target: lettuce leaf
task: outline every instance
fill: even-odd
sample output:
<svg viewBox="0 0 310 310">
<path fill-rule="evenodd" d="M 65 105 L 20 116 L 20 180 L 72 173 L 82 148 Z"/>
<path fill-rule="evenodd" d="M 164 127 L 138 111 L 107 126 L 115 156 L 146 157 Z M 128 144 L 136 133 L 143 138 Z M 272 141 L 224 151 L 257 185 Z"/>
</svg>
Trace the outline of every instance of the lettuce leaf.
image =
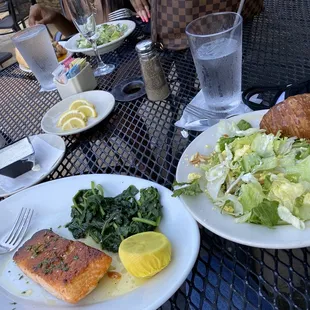
<svg viewBox="0 0 310 310">
<path fill-rule="evenodd" d="M 295 165 L 287 165 L 285 168 L 285 172 L 288 174 L 296 174 L 300 175 L 300 180 L 304 180 L 305 181 L 310 182 L 310 156 L 309 156 L 304 159 L 299 161 L 297 161 Z"/>
<path fill-rule="evenodd" d="M 251 153 L 244 156 L 243 157 L 241 161 L 241 166 L 243 171 L 247 173 L 251 171 L 253 167 L 259 165 L 261 161 L 260 157 L 255 153 Z"/>
<path fill-rule="evenodd" d="M 285 207 L 280 205 L 278 208 L 278 214 L 281 220 L 282 220 L 285 222 L 290 224 L 298 229 L 305 229 L 305 223 L 301 220 L 292 214 L 290 210 Z"/>
<path fill-rule="evenodd" d="M 241 149 L 246 145 L 252 146 L 251 145 L 253 141 L 257 135 L 253 135 L 242 137 L 238 137 L 232 142 L 230 146 L 233 151 L 235 152 L 240 149 Z"/>
<path fill-rule="evenodd" d="M 252 151 L 256 153 L 261 157 L 265 158 L 268 157 L 275 156 L 274 150 L 273 147 L 273 142 L 275 138 L 275 136 L 271 134 L 268 135 L 264 134 L 257 134 L 251 145 L 251 147 Z"/>
<path fill-rule="evenodd" d="M 249 222 L 264 225 L 262 226 L 272 227 L 278 224 L 280 218 L 277 211 L 279 203 L 275 201 L 272 201 L 265 199 L 256 207 L 251 210 L 251 216 L 248 220 Z"/>
<path fill-rule="evenodd" d="M 243 184 L 241 187 L 240 193 L 239 200 L 243 207 L 244 212 L 249 211 L 256 207 L 264 200 L 265 196 L 263 193 L 261 185 L 257 182 L 258 183 L 253 183 Z"/>
<path fill-rule="evenodd" d="M 223 152 L 225 149 L 225 145 L 228 144 L 232 143 L 237 137 L 226 137 L 224 136 L 222 137 L 218 140 L 217 145 L 220 151 Z"/>
<path fill-rule="evenodd" d="M 270 191 L 267 198 L 270 200 L 278 201 L 281 205 L 287 208 L 292 212 L 293 210 L 296 198 L 300 197 L 303 194 L 305 190 L 302 184 L 299 183 L 295 183 L 291 182 L 282 175 L 283 176 L 279 175 L 278 176 L 273 182 L 271 186 Z"/>
<path fill-rule="evenodd" d="M 213 167 L 208 171 L 206 172 L 207 186 L 207 190 L 210 196 L 213 200 L 216 200 L 220 191 L 222 185 L 225 181 L 227 177 L 229 170 L 230 169 L 223 164 L 220 164 Z"/>
<path fill-rule="evenodd" d="M 294 210 L 295 215 L 302 220 L 306 220 L 305 221 L 310 219 L 310 193 L 308 193 L 301 197 L 301 198 L 296 200 L 296 202 Z"/>
<path fill-rule="evenodd" d="M 274 143 L 274 150 L 277 155 L 283 155 L 288 154 L 291 150 L 294 143 L 296 139 L 296 138 L 293 137 L 289 138 L 285 137 L 285 138 L 275 140 Z"/>
<path fill-rule="evenodd" d="M 266 131 L 258 128 L 249 128 L 246 130 L 240 130 L 235 122 L 230 121 L 226 120 L 221 120 L 219 123 L 218 128 L 218 132 L 220 136 L 226 135 L 230 137 L 240 136 L 249 136 L 255 133 L 260 132 Z"/>
<path fill-rule="evenodd" d="M 244 120 L 240 120 L 237 124 L 237 126 L 240 130 L 244 131 L 250 128 L 252 128 L 251 124 Z"/>
<path fill-rule="evenodd" d="M 195 196 L 203 192 L 200 187 L 199 184 L 199 179 L 195 179 L 194 181 L 189 183 L 187 182 L 179 183 L 175 181 L 173 184 L 173 186 L 184 186 L 180 188 L 174 190 L 173 193 L 172 197 L 178 197 L 182 195 L 193 196 Z"/>
<path fill-rule="evenodd" d="M 260 163 L 253 168 L 252 173 L 257 173 L 255 172 L 262 171 L 271 170 L 276 168 L 278 164 L 278 160 L 274 155 L 273 157 L 263 158 Z"/>
</svg>

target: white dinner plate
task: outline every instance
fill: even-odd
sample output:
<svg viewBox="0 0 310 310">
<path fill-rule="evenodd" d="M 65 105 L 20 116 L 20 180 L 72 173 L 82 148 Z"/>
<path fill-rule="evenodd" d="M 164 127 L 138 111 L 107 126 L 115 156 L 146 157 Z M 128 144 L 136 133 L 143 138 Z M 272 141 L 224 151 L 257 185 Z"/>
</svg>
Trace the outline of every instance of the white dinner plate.
<svg viewBox="0 0 310 310">
<path fill-rule="evenodd" d="M 96 90 L 81 93 L 71 96 L 61 101 L 55 105 L 49 110 L 45 114 L 41 122 L 41 129 L 47 133 L 49 133 L 63 136 L 76 134 L 87 130 L 93 127 L 99 123 L 107 117 L 111 113 L 113 109 L 115 104 L 115 100 L 113 95 L 108 92 Z M 89 118 L 86 127 L 78 129 L 74 129 L 69 131 L 62 131 L 62 128 L 57 127 L 57 123 L 61 114 L 69 109 L 71 103 L 78 99 L 84 99 L 91 103 L 95 106 L 97 113 L 98 114 L 96 118 Z"/>
<path fill-rule="evenodd" d="M 111 42 L 105 44 L 99 45 L 98 45 L 97 49 L 100 54 L 104 54 L 112 51 L 118 48 L 122 44 L 126 37 L 128 37 L 134 30 L 136 26 L 136 25 L 133 21 L 127 20 L 119 20 L 117 21 L 109 22 L 105 23 L 109 25 L 123 24 L 127 25 L 127 29 L 123 36 Z M 89 56 L 95 56 L 95 54 L 93 48 L 78 48 L 77 45 L 77 40 L 80 38 L 81 34 L 77 34 L 71 38 L 66 42 L 65 47 L 67 50 L 73 53 L 82 53 Z M 101 26 L 102 24 L 98 25 L 97 24 L 97 28 Z"/>
<path fill-rule="evenodd" d="M 17 190 L 11 191 L 7 191 L 0 187 L 0 198 L 6 197 L 27 188 L 38 183 L 44 179 L 52 172 L 57 168 L 59 164 L 62 160 L 65 154 L 66 146 L 64 140 L 60 137 L 56 135 L 48 134 L 40 134 L 38 135 L 30 136 L 29 138 L 32 142 L 35 137 L 39 137 L 51 146 L 61 151 L 57 157 L 50 159 L 55 162 L 54 163 L 46 173 L 39 175 L 41 174 L 35 174 L 37 175 L 33 179 L 29 179 L 29 181 L 26 185 L 22 187 Z"/>
<path fill-rule="evenodd" d="M 237 224 L 232 216 L 220 213 L 220 210 L 212 204 L 205 194 L 201 194 L 195 197 L 191 197 L 182 195 L 181 199 L 195 219 L 202 225 L 214 233 L 224 238 L 234 242 L 250 246 L 262 248 L 281 249 L 299 248 L 310 246 L 310 221 L 306 222 L 306 230 L 299 230 L 290 225 L 277 226 L 272 229 L 259 225 L 249 223 Z M 201 170 L 188 163 L 188 159 L 197 152 L 207 155 L 213 151 L 219 137 L 218 130 L 218 125 L 211 127 L 198 136 L 187 148 L 184 152 L 178 164 L 176 178 L 177 182 L 186 182 L 189 173 L 196 172 L 200 172 Z M 242 119 L 250 122 L 253 127 L 259 127 L 260 120 L 267 110 L 263 110 L 240 115 L 232 118 L 226 121 L 233 121 L 237 122 Z"/>
<path fill-rule="evenodd" d="M 96 175 L 85 175 L 65 178 L 41 184 L 14 195 L 0 202 L 1 215 L 0 220 L 0 233 L 1 237 L 10 228 L 17 214 L 22 207 L 34 208 L 34 216 L 24 241 L 28 239 L 38 230 L 51 228 L 57 233 L 66 238 L 73 239 L 72 234 L 63 226 L 69 222 L 73 195 L 80 189 L 90 188 L 91 180 L 102 185 L 106 196 L 115 196 L 132 184 L 139 189 L 152 186 L 158 189 L 163 207 L 163 215 L 159 230 L 170 240 L 172 247 L 172 259 L 169 265 L 159 273 L 145 282 L 138 288 L 126 294 L 93 304 L 92 296 L 96 293 L 96 289 L 77 305 L 71 305 L 55 298 L 38 285 L 24 275 L 19 281 L 22 273 L 12 260 L 14 252 L 0 256 L 0 301 L 1 309 L 12 309 L 11 302 L 17 302 L 17 310 L 34 309 L 54 309 L 65 310 L 76 309 L 99 310 L 103 309 L 128 310 L 155 310 L 168 300 L 184 282 L 193 267 L 199 251 L 200 237 L 197 224 L 178 198 L 171 198 L 172 192 L 164 187 L 152 182 L 128 176 L 98 174 Z M 28 294 L 21 294 L 24 290 Z"/>
</svg>

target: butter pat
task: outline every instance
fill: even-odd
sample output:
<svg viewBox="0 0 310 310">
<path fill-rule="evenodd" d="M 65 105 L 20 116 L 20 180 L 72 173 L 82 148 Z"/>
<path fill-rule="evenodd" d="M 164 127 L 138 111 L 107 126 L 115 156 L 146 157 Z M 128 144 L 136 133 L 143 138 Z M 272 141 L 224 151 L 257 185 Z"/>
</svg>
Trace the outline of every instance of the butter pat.
<svg viewBox="0 0 310 310">
<path fill-rule="evenodd" d="M 15 178 L 31 170 L 34 164 L 35 160 L 35 153 L 30 141 L 29 141 L 28 137 L 26 137 L 5 147 L 0 150 L 0 174 L 13 178 Z"/>
</svg>

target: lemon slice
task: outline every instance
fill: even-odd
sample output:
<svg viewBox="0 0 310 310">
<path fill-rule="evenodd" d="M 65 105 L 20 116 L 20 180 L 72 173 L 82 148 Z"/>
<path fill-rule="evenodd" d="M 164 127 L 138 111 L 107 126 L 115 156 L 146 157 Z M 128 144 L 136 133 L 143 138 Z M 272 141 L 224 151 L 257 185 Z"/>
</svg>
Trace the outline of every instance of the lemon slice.
<svg viewBox="0 0 310 310">
<path fill-rule="evenodd" d="M 82 105 L 77 108 L 77 111 L 81 112 L 87 116 L 88 117 L 95 117 L 93 118 L 97 117 L 97 113 L 94 107 L 93 107 L 86 105 Z"/>
<path fill-rule="evenodd" d="M 69 108 L 69 110 L 77 110 L 77 108 L 83 105 L 90 106 L 94 108 L 94 105 L 90 103 L 86 100 L 82 99 L 77 99 L 79 100 L 74 100 L 76 101 L 72 102 Z"/>
<path fill-rule="evenodd" d="M 65 112 L 60 116 L 60 117 L 58 121 L 57 126 L 63 126 L 63 124 L 71 118 L 80 118 L 80 119 L 85 121 L 86 119 L 86 115 L 79 111 L 75 110 L 70 110 Z"/>
<path fill-rule="evenodd" d="M 82 128 L 86 127 L 86 122 L 84 120 L 77 117 L 73 117 L 68 120 L 62 125 L 62 130 L 65 131 L 71 130 L 73 129 Z"/>
<path fill-rule="evenodd" d="M 146 278 L 151 277 L 166 267 L 171 262 L 171 244 L 165 235 L 157 232 L 144 232 L 132 236 L 122 241 L 119 248 L 119 254 L 121 261 L 128 272 L 132 275 L 139 278 Z"/>
</svg>

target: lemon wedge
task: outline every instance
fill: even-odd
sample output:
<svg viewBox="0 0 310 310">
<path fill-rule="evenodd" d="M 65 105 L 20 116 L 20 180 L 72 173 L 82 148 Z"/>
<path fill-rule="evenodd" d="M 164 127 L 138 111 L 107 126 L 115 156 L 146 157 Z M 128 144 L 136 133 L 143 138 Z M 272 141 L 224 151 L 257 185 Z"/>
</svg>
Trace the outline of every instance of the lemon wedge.
<svg viewBox="0 0 310 310">
<path fill-rule="evenodd" d="M 73 117 L 68 120 L 62 125 L 62 130 L 65 131 L 71 130 L 73 129 L 82 128 L 86 127 L 86 122 L 82 119 L 77 117 Z"/>
<path fill-rule="evenodd" d="M 70 110 L 65 112 L 60 116 L 60 117 L 58 121 L 57 126 L 63 126 L 65 122 L 69 120 L 71 118 L 78 118 L 84 121 L 86 120 L 86 115 L 83 113 L 77 110 Z"/>
<path fill-rule="evenodd" d="M 82 105 L 77 108 L 77 111 L 81 112 L 87 116 L 85 117 L 95 117 L 93 118 L 97 117 L 97 113 L 94 107 L 93 107 L 86 105 Z"/>
<path fill-rule="evenodd" d="M 77 108 L 83 105 L 94 107 L 94 105 L 90 103 L 86 100 L 82 99 L 77 99 L 79 100 L 74 100 L 76 101 L 72 102 L 69 108 L 69 110 L 77 110 Z"/>
<path fill-rule="evenodd" d="M 122 241 L 119 248 L 119 256 L 122 263 L 128 272 L 132 275 L 138 278 L 145 278 L 152 277 L 166 267 L 171 262 L 171 244 L 165 235 L 157 232 L 144 232 L 132 236 Z"/>
</svg>

